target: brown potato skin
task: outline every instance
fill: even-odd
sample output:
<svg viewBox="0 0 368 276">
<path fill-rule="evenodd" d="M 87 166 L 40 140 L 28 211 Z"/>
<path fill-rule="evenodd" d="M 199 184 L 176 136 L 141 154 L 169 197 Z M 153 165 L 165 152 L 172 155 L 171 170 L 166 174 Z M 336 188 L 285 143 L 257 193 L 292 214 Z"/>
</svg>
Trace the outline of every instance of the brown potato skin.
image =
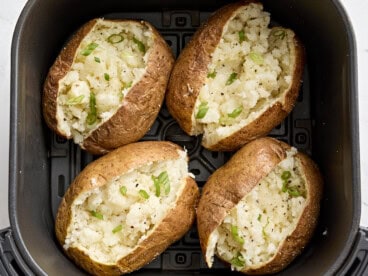
<svg viewBox="0 0 368 276">
<path fill-rule="evenodd" d="M 190 135 L 194 134 L 192 128 L 192 115 L 195 103 L 201 88 L 205 82 L 207 75 L 207 66 L 211 61 L 211 56 L 220 41 L 223 30 L 225 24 L 236 10 L 246 3 L 250 3 L 255 1 L 244 1 L 225 6 L 215 12 L 195 33 L 189 42 L 181 52 L 174 65 L 168 85 L 166 97 L 166 105 L 171 115 L 176 119 L 183 130 Z"/>
<path fill-rule="evenodd" d="M 193 130 L 192 119 L 192 115 L 196 100 L 199 94 L 201 88 L 205 82 L 207 77 L 207 66 L 211 61 L 211 57 L 217 46 L 220 41 L 224 26 L 231 17 L 240 7 L 253 3 L 260 3 L 257 1 L 242 1 L 230 4 L 216 11 L 200 29 L 196 32 L 191 40 L 181 53 L 175 64 L 171 74 L 166 97 L 166 104 L 171 115 L 176 119 L 183 130 L 190 135 L 198 135 Z M 258 118 L 231 135 L 212 145 L 202 143 L 203 146 L 210 150 L 217 151 L 232 151 L 237 149 L 250 141 L 262 136 L 266 135 L 276 126 L 283 121 L 293 108 L 298 95 L 302 77 L 305 59 L 305 51 L 300 40 L 295 35 L 294 39 L 296 54 L 296 61 L 290 89 L 285 94 L 284 102 L 278 102 L 268 109 Z"/>
<path fill-rule="evenodd" d="M 71 205 L 79 194 L 94 188 L 103 186 L 107 184 L 109 180 L 131 170 L 141 166 L 150 162 L 180 158 L 176 150 L 182 150 L 180 147 L 170 142 L 164 142 L 151 141 L 134 143 L 119 148 L 91 163 L 77 176 L 67 191 L 60 204 L 57 215 L 55 225 L 56 236 L 60 244 L 63 245 L 66 237 L 69 224 L 71 220 Z M 171 209 L 164 219 L 148 237 L 143 241 L 129 254 L 121 259 L 115 265 L 107 265 L 102 263 L 98 263 L 89 258 L 89 256 L 77 248 L 70 248 L 65 252 L 73 261 L 90 273 L 94 275 L 119 275 L 129 273 L 140 268 L 151 261 L 160 254 L 170 245 L 181 238 L 191 227 L 195 219 L 195 210 L 199 196 L 199 190 L 196 183 L 192 178 L 188 177 L 186 181 L 186 186 L 177 201 L 175 208 Z M 91 179 L 93 178 L 97 179 L 96 183 L 92 186 Z"/>
<path fill-rule="evenodd" d="M 147 70 L 140 81 L 133 86 L 125 98 L 123 104 L 110 119 L 89 134 L 80 146 L 87 151 L 93 154 L 104 154 L 118 147 L 138 140 L 145 135 L 154 122 L 162 105 L 169 76 L 174 62 L 174 58 L 171 50 L 165 41 L 155 28 L 150 24 L 140 20 L 138 23 L 146 26 L 154 33 L 154 43 L 149 51 L 151 52 L 147 64 Z M 59 82 L 68 72 L 74 60 L 78 47 L 82 40 L 93 27 L 97 23 L 95 18 L 84 25 L 73 37 L 67 45 L 61 52 L 49 72 L 44 85 L 43 98 L 43 111 L 45 120 L 48 126 L 59 135 L 68 139 L 73 137 L 67 137 L 59 128 L 56 116 L 58 90 L 59 86 Z M 134 20 L 113 20 L 120 22 Z"/>
<path fill-rule="evenodd" d="M 241 199 L 247 194 L 286 157 L 286 151 L 291 148 L 288 144 L 269 137 L 254 140 L 243 147 L 222 167 L 215 171 L 204 186 L 197 210 L 197 222 L 200 241 L 203 254 L 205 255 L 207 249 L 209 236 L 222 222 L 228 211 L 238 204 Z M 242 272 L 246 274 L 266 274 L 275 273 L 283 269 L 298 255 L 299 255 L 310 239 L 317 224 L 323 187 L 323 182 L 319 171 L 315 163 L 308 157 L 300 152 L 295 155 L 300 160 L 307 182 L 308 188 L 307 202 L 300 219 L 294 231 L 287 237 L 277 253 L 268 263 L 256 269 L 244 269 Z"/>
</svg>

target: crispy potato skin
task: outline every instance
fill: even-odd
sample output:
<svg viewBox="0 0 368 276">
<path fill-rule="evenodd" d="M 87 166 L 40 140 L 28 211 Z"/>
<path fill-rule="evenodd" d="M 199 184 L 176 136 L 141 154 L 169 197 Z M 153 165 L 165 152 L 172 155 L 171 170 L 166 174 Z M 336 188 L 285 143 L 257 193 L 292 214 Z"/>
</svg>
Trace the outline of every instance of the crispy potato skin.
<svg viewBox="0 0 368 276">
<path fill-rule="evenodd" d="M 257 139 L 244 146 L 222 167 L 217 170 L 208 180 L 203 189 L 202 195 L 200 199 L 197 211 L 197 222 L 200 241 L 203 254 L 205 255 L 207 250 L 210 234 L 221 224 L 227 213 L 231 209 L 247 194 L 286 157 L 286 151 L 291 147 L 285 143 L 272 138 L 267 137 Z M 318 169 L 314 162 L 308 157 L 300 152 L 295 155 L 301 162 L 303 171 L 307 181 L 308 189 L 307 202 L 300 219 L 295 229 L 284 241 L 275 257 L 263 266 L 256 269 L 243 270 L 242 272 L 248 274 L 264 274 L 275 273 L 285 268 L 303 249 L 310 239 L 317 224 L 317 220 L 319 212 L 323 186 L 322 178 Z"/>
<path fill-rule="evenodd" d="M 80 43 L 87 34 L 89 33 L 96 23 L 97 19 L 93 19 L 81 27 L 73 37 L 72 37 L 67 46 L 62 49 L 59 55 L 49 71 L 44 84 L 43 91 L 42 103 L 43 113 L 45 121 L 49 128 L 56 132 L 60 136 L 69 139 L 73 137 L 66 136 L 64 132 L 58 128 L 58 122 L 56 117 L 57 111 L 57 102 L 59 82 L 62 78 L 63 79 L 70 69 L 72 65 L 78 48 Z"/>
<path fill-rule="evenodd" d="M 211 60 L 211 56 L 215 50 L 220 41 L 223 30 L 226 23 L 238 9 L 251 3 L 258 3 L 258 1 L 240 1 L 223 7 L 215 12 L 202 27 L 198 29 L 191 40 L 181 53 L 175 64 L 171 74 L 166 97 L 166 102 L 168 109 L 172 116 L 176 119 L 183 130 L 190 135 L 196 135 L 192 122 L 192 116 L 195 103 L 201 88 L 206 81 L 207 71 L 207 67 Z M 305 51 L 300 40 L 296 37 L 294 37 L 296 57 L 297 61 L 294 68 L 291 87 L 286 93 L 283 101 L 277 103 L 268 109 L 258 118 L 231 135 L 219 141 L 215 144 L 209 144 L 203 143 L 202 145 L 207 148 L 214 151 L 232 151 L 237 149 L 252 140 L 266 135 L 276 126 L 283 121 L 293 108 L 298 95 L 302 76 L 305 59 Z"/>
<path fill-rule="evenodd" d="M 174 62 L 174 58 L 171 50 L 165 41 L 154 27 L 150 24 L 140 20 L 139 23 L 148 27 L 154 33 L 154 42 L 151 48 L 146 71 L 141 80 L 132 87 L 124 100 L 123 104 L 109 120 L 105 122 L 87 136 L 81 145 L 82 148 L 93 154 L 104 154 L 118 147 L 138 140 L 145 135 L 154 122 L 161 107 L 165 94 L 166 87 L 172 67 Z M 59 128 L 56 116 L 59 82 L 69 71 L 74 60 L 78 47 L 83 39 L 93 27 L 96 23 L 96 19 L 94 19 L 84 25 L 73 37 L 66 47 L 63 49 L 49 72 L 44 85 L 43 100 L 43 107 L 44 117 L 47 125 L 59 135 L 69 139 Z M 120 22 L 129 20 L 114 20 Z"/>
<path fill-rule="evenodd" d="M 220 41 L 224 25 L 238 8 L 245 4 L 254 1 L 245 1 L 228 5 L 218 10 L 197 30 L 192 38 L 180 54 L 173 68 L 168 85 L 166 100 L 166 104 L 171 115 L 176 119 L 183 130 L 190 135 L 193 135 L 192 116 L 195 103 L 201 88 L 205 82 L 207 74 L 207 66 L 211 61 L 211 56 Z"/>
<path fill-rule="evenodd" d="M 177 150 L 182 150 L 180 147 L 170 142 L 137 142 L 119 148 L 91 163 L 77 176 L 67 191 L 60 204 L 56 219 L 55 226 L 56 237 L 62 246 L 66 238 L 69 225 L 71 221 L 71 206 L 75 199 L 82 193 L 94 188 L 103 186 L 107 184 L 109 180 L 131 170 L 139 167 L 150 162 L 180 158 Z M 98 263 L 93 260 L 85 253 L 77 248 L 69 248 L 65 253 L 80 266 L 90 273 L 96 275 L 117 275 L 129 273 L 140 268 L 151 261 L 165 250 L 168 246 L 181 238 L 191 227 L 195 219 L 195 210 L 199 196 L 199 190 L 196 183 L 192 178 L 188 177 L 186 181 L 186 186 L 177 201 L 175 208 L 171 209 L 163 220 L 147 238 L 143 241 L 129 254 L 113 265 L 107 265 L 102 263 Z M 91 181 L 92 177 L 97 180 L 93 186 Z"/>
</svg>

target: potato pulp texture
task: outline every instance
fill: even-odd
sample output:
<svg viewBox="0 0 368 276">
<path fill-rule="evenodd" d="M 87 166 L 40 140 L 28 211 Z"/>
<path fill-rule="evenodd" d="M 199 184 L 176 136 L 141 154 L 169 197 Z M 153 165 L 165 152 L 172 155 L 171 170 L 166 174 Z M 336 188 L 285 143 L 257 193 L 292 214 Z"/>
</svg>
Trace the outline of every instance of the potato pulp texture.
<svg viewBox="0 0 368 276">
<path fill-rule="evenodd" d="M 73 63 L 68 73 L 59 82 L 59 95 L 57 99 L 57 117 L 62 131 L 68 136 L 72 136 L 76 143 L 81 143 L 85 137 L 114 114 L 118 108 L 124 104 L 124 99 L 132 86 L 140 80 L 145 72 L 150 48 L 153 43 L 153 35 L 147 26 L 138 22 L 132 22 L 106 21 L 102 19 L 98 19 L 92 29 L 81 42 L 75 54 Z"/>
<path fill-rule="evenodd" d="M 176 202 L 185 187 L 188 170 L 185 152 L 180 152 L 180 159 L 170 160 L 151 163 L 129 172 L 123 174 L 116 178 L 111 180 L 106 185 L 81 194 L 72 204 L 72 220 L 69 226 L 64 246 L 66 250 L 70 247 L 78 248 L 88 254 L 92 260 L 107 264 L 113 264 L 134 250 L 137 245 L 153 232 L 154 228 L 162 221 L 170 210 L 176 206 Z"/>
<path fill-rule="evenodd" d="M 207 67 L 207 77 L 196 101 L 192 116 L 193 128 L 193 134 L 199 134 L 204 132 L 203 142 L 208 146 L 215 144 L 222 139 L 231 135 L 260 116 L 263 112 L 278 101 L 283 101 L 283 97 L 292 84 L 292 76 L 296 61 L 293 31 L 279 27 L 269 28 L 270 17 L 269 13 L 264 12 L 261 4 L 252 3 L 238 9 L 224 27 L 221 39 L 211 58 L 212 62 Z"/>
<path fill-rule="evenodd" d="M 233 208 L 228 213 L 223 221 L 211 235 L 209 246 L 207 253 L 214 252 L 222 259 L 230 263 L 233 269 L 237 270 L 250 269 L 255 269 L 264 265 L 273 259 L 284 241 L 294 230 L 305 207 L 307 200 L 306 196 L 307 192 L 306 181 L 302 171 L 300 163 L 294 156 L 297 151 L 293 148 L 287 152 L 287 158 L 282 161 L 263 179 Z"/>
</svg>

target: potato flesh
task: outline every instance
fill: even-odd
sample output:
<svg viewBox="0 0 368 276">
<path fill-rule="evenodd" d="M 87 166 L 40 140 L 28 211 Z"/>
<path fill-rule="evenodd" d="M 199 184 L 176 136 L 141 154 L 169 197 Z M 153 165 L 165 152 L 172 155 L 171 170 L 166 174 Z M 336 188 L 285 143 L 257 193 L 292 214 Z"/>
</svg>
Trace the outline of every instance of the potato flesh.
<svg viewBox="0 0 368 276">
<path fill-rule="evenodd" d="M 204 132 L 204 143 L 209 146 L 232 134 L 260 116 L 265 110 L 276 102 L 282 100 L 286 90 L 290 87 L 292 71 L 295 65 L 295 50 L 293 46 L 294 33 L 290 30 L 279 28 L 267 28 L 271 18 L 267 12 L 262 11 L 262 5 L 253 3 L 237 10 L 232 18 L 224 27 L 222 38 L 212 56 L 212 61 L 208 66 L 207 78 L 196 101 L 192 118 L 195 135 Z M 199 111 L 201 103 L 207 103 L 208 110 L 204 118 L 196 118 Z M 236 77 L 231 78 L 231 74 L 237 74 Z M 237 116 L 236 110 L 242 110 Z"/>
<path fill-rule="evenodd" d="M 221 258 L 231 263 L 234 258 L 240 254 L 244 260 L 244 266 L 237 266 L 232 264 L 232 269 L 240 270 L 245 269 L 257 268 L 264 265 L 273 258 L 287 236 L 293 232 L 305 207 L 307 198 L 302 197 L 307 195 L 305 181 L 300 168 L 300 163 L 294 156 L 297 150 L 293 149 L 287 152 L 287 158 L 280 162 L 276 168 L 266 177 L 230 211 L 221 224 L 215 231 L 212 238 L 218 240 L 213 242 L 216 254 Z M 299 196 L 290 196 L 288 191 L 283 191 L 283 182 L 281 175 L 286 171 L 292 173 L 289 179 L 288 187 L 296 187 L 300 194 Z M 231 228 L 235 226 L 238 231 L 238 235 L 244 242 L 243 244 L 232 235 Z"/>
<path fill-rule="evenodd" d="M 83 40 L 76 51 L 73 63 L 70 70 L 63 79 L 59 80 L 59 90 L 57 114 L 60 129 L 68 136 L 73 136 L 76 143 L 81 143 L 88 134 L 99 125 L 109 119 L 124 102 L 124 98 L 129 91 L 130 87 L 139 81 L 145 72 L 148 55 L 146 54 L 153 42 L 152 33 L 147 27 L 136 22 L 116 22 L 106 21 L 99 19 L 93 28 Z M 90 110 L 90 95 L 92 91 L 95 95 L 96 101 L 97 118 L 96 122 L 91 124 L 87 122 L 87 117 Z M 84 52 L 93 42 L 99 45 L 88 55 L 83 55 Z M 139 47 L 137 41 L 143 42 L 145 53 Z M 122 41 L 117 42 L 122 38 Z"/>
<path fill-rule="evenodd" d="M 124 174 L 112 180 L 108 184 L 82 194 L 72 204 L 72 220 L 70 224 L 64 246 L 65 250 L 71 247 L 78 248 L 88 254 L 92 260 L 107 264 L 113 264 L 128 254 L 143 240 L 152 233 L 154 228 L 162 221 L 169 210 L 175 207 L 178 198 L 185 187 L 188 170 L 185 152 L 181 152 L 181 157 L 176 160 L 171 160 L 149 164 Z M 156 190 L 152 179 L 152 175 L 156 176 L 165 171 L 169 174 L 170 192 L 166 195 L 162 186 L 160 196 L 156 196 Z M 149 195 L 148 199 L 144 198 L 140 193 L 142 189 Z M 98 216 L 102 215 L 104 219 L 95 218 L 91 212 L 97 212 Z M 120 190 L 122 186 L 126 186 L 126 195 L 122 194 Z M 120 225 L 122 229 L 117 231 Z"/>
</svg>

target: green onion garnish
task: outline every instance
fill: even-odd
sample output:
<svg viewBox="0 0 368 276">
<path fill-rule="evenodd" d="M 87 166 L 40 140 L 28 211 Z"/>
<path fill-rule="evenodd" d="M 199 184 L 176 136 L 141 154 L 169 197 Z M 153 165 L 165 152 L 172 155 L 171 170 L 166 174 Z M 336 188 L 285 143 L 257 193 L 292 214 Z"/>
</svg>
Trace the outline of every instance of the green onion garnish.
<svg viewBox="0 0 368 276">
<path fill-rule="evenodd" d="M 95 211 L 90 211 L 92 216 L 97 218 L 98 219 L 103 220 L 103 215 L 102 214 Z"/>
<path fill-rule="evenodd" d="M 245 261 L 243 256 L 242 256 L 240 252 L 238 252 L 237 255 L 232 258 L 231 263 L 234 266 L 239 267 L 243 267 L 245 265 Z"/>
<path fill-rule="evenodd" d="M 283 181 L 282 190 L 282 192 L 285 192 L 283 193 L 287 192 L 288 188 L 287 181 Z"/>
<path fill-rule="evenodd" d="M 226 80 L 226 85 L 230 85 L 234 82 L 237 77 L 238 74 L 236 73 L 232 73 L 229 77 L 227 81 Z"/>
<path fill-rule="evenodd" d="M 108 73 L 104 73 L 104 79 L 107 81 L 111 80 L 110 79 L 110 75 Z"/>
<path fill-rule="evenodd" d="M 96 57 L 94 57 L 95 62 L 100 63 L 100 58 Z"/>
<path fill-rule="evenodd" d="M 151 177 L 154 183 L 155 190 L 155 194 L 158 198 L 160 196 L 161 192 L 161 186 L 163 186 L 165 194 L 166 195 L 168 195 L 170 191 L 170 184 L 168 175 L 167 171 L 163 171 L 156 178 L 153 174 Z"/>
<path fill-rule="evenodd" d="M 273 32 L 273 35 L 278 38 L 283 39 L 284 39 L 286 35 L 286 31 L 284 30 L 275 30 L 277 31 Z"/>
<path fill-rule="evenodd" d="M 158 178 L 155 178 L 152 174 L 152 180 L 154 181 L 155 193 L 156 197 L 159 197 L 161 192 L 160 191 L 160 184 L 157 179 Z"/>
<path fill-rule="evenodd" d="M 114 44 L 122 42 L 124 39 L 124 37 L 120 34 L 114 34 L 110 35 L 107 39 L 108 42 L 112 44 Z"/>
<path fill-rule="evenodd" d="M 91 54 L 93 50 L 95 50 L 99 45 L 97 43 L 91 42 L 93 43 L 88 44 L 85 49 L 81 52 L 82 55 L 87 56 Z"/>
<path fill-rule="evenodd" d="M 265 230 L 266 226 L 267 227 L 269 223 L 269 219 L 267 216 L 267 221 L 266 225 L 262 228 L 262 233 L 264 238 L 267 238 L 268 236 L 268 235 Z"/>
<path fill-rule="evenodd" d="M 288 180 L 291 176 L 291 175 L 290 171 L 283 171 L 282 176 L 281 174 L 281 179 L 284 180 Z"/>
<path fill-rule="evenodd" d="M 243 238 L 239 236 L 238 229 L 238 227 L 234 225 L 231 225 L 231 233 L 234 240 L 241 244 L 244 244 L 244 240 Z"/>
<path fill-rule="evenodd" d="M 126 196 L 127 192 L 127 187 L 125 186 L 121 186 L 119 190 L 122 195 L 125 196 Z"/>
<path fill-rule="evenodd" d="M 262 215 L 260 213 L 257 219 L 259 221 L 261 221 Z"/>
<path fill-rule="evenodd" d="M 249 53 L 249 56 L 253 62 L 259 65 L 263 64 L 263 59 L 262 55 L 254 52 L 250 52 L 252 53 Z"/>
<path fill-rule="evenodd" d="M 202 102 L 199 106 L 198 111 L 196 115 L 196 119 L 200 119 L 204 118 L 208 110 L 209 109 L 208 104 L 207 102 Z"/>
<path fill-rule="evenodd" d="M 207 78 L 211 78 L 214 79 L 216 77 L 217 73 L 215 70 L 213 72 L 209 72 L 207 75 Z"/>
<path fill-rule="evenodd" d="M 139 195 L 145 199 L 148 199 L 149 198 L 149 194 L 144 190 L 139 190 Z"/>
<path fill-rule="evenodd" d="M 69 101 L 66 102 L 67 105 L 73 105 L 80 104 L 84 98 L 86 96 L 82 95 L 79 95 L 81 96 L 71 98 L 67 100 Z"/>
<path fill-rule="evenodd" d="M 235 118 L 239 116 L 241 114 L 242 110 L 242 106 L 239 107 L 235 109 L 230 113 L 229 112 L 228 117 Z"/>
<path fill-rule="evenodd" d="M 140 51 L 144 53 L 146 52 L 145 45 L 139 40 L 134 37 L 133 36 L 133 41 L 137 46 Z"/>
<path fill-rule="evenodd" d="M 268 235 L 267 234 L 265 231 L 265 227 L 262 228 L 262 233 L 264 238 L 267 238 Z"/>
<path fill-rule="evenodd" d="M 245 35 L 244 30 L 242 30 L 238 32 L 239 40 L 240 44 L 241 43 L 246 40 L 246 36 Z"/>
<path fill-rule="evenodd" d="M 122 226 L 121 224 L 117 226 L 112 230 L 112 234 L 113 232 L 114 234 L 121 231 L 123 227 Z"/>
<path fill-rule="evenodd" d="M 131 87 L 132 86 L 132 82 L 134 81 L 131 81 L 123 84 L 123 89 L 126 89 Z"/>
<path fill-rule="evenodd" d="M 298 197 L 302 195 L 300 191 L 299 191 L 297 187 L 293 186 L 292 187 L 288 187 L 288 191 L 287 189 L 288 194 L 292 197 Z"/>
<path fill-rule="evenodd" d="M 90 94 L 89 106 L 89 110 L 86 121 L 88 125 L 91 125 L 95 123 L 97 119 L 97 116 L 96 101 L 95 95 L 92 91 Z"/>
</svg>

